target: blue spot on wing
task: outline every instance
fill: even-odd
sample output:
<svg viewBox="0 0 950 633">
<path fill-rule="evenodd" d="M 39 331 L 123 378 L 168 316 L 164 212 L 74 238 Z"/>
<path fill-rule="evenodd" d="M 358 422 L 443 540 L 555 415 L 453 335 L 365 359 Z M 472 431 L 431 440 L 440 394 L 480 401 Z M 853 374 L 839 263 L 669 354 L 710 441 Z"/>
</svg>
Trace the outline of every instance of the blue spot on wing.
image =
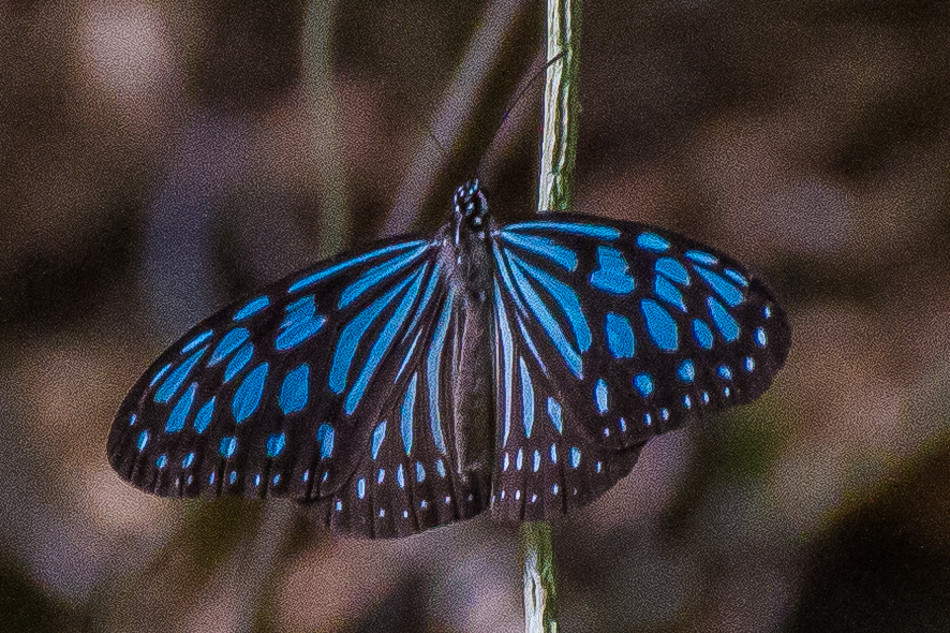
<svg viewBox="0 0 950 633">
<path fill-rule="evenodd" d="M 282 352 L 297 346 L 318 332 L 326 322 L 326 316 L 315 314 L 316 309 L 314 295 L 301 298 L 287 306 L 285 318 L 281 324 L 279 333 L 275 341 L 275 347 Z"/>
<path fill-rule="evenodd" d="M 647 232 L 639 234 L 636 241 L 639 248 L 655 252 L 663 252 L 670 248 L 670 242 L 664 238 L 652 232 Z"/>
<path fill-rule="evenodd" d="M 280 407 L 286 415 L 302 410 L 306 405 L 308 400 L 309 382 L 309 365 L 306 363 L 302 363 L 287 373 L 282 384 L 278 402 Z"/>
<path fill-rule="evenodd" d="M 613 248 L 598 246 L 597 251 L 598 268 L 590 274 L 589 280 L 592 286 L 608 293 L 620 295 L 632 293 L 635 287 L 635 280 L 630 274 L 629 265 L 621 252 Z"/>
<path fill-rule="evenodd" d="M 662 257 L 657 260 L 654 266 L 656 272 L 662 274 L 679 284 L 685 286 L 690 284 L 690 278 L 685 268 L 681 263 L 670 257 Z"/>
<path fill-rule="evenodd" d="M 320 443 L 320 449 L 321 459 L 326 459 L 332 456 L 335 438 L 335 433 L 333 427 L 326 423 L 322 423 L 318 429 L 316 437 L 318 442 Z"/>
<path fill-rule="evenodd" d="M 195 365 L 208 349 L 207 346 L 195 352 L 171 373 L 155 393 L 154 400 L 159 403 L 167 403 L 175 394 L 186 379 Z"/>
<path fill-rule="evenodd" d="M 676 323 L 669 313 L 655 301 L 651 299 L 642 299 L 641 304 L 641 310 L 645 318 L 646 329 L 650 337 L 658 348 L 664 351 L 675 351 L 678 346 L 678 329 Z"/>
<path fill-rule="evenodd" d="M 212 397 L 199 411 L 195 418 L 194 425 L 195 430 L 198 434 L 202 434 L 207 428 L 211 421 L 214 408 L 215 397 Z"/>
<path fill-rule="evenodd" d="M 696 271 L 712 289 L 724 299 L 729 306 L 734 307 L 740 304 L 744 299 L 743 293 L 737 288 L 725 280 L 723 277 L 712 271 L 697 265 L 693 267 Z"/>
<path fill-rule="evenodd" d="M 262 296 L 251 300 L 235 313 L 233 320 L 236 322 L 243 320 L 257 313 L 265 308 L 271 303 L 267 296 Z"/>
<path fill-rule="evenodd" d="M 167 420 L 165 429 L 167 433 L 175 433 L 179 431 L 184 427 L 187 416 L 191 408 L 195 394 L 197 390 L 197 383 L 192 383 L 189 388 L 176 404 Z"/>
<path fill-rule="evenodd" d="M 254 350 L 253 344 L 248 340 L 238 351 L 226 367 L 224 378 L 224 382 L 228 382 L 242 370 L 252 358 Z"/>
<path fill-rule="evenodd" d="M 266 446 L 267 453 L 267 457 L 273 459 L 280 455 L 284 448 L 286 442 L 285 433 L 280 433 L 269 436 Z"/>
<path fill-rule="evenodd" d="M 208 363 L 209 367 L 213 366 L 228 356 L 248 339 L 250 334 L 248 330 L 244 328 L 237 328 L 228 332 L 219 342 Z"/>
<path fill-rule="evenodd" d="M 185 345 L 181 351 L 182 355 L 189 352 L 204 342 L 213 335 L 213 330 L 208 330 L 193 338 L 189 343 Z"/>
<path fill-rule="evenodd" d="M 519 356 L 520 372 L 520 379 L 522 391 L 522 418 L 523 426 L 526 438 L 530 438 L 533 427 L 534 419 L 534 392 L 531 378 L 523 359 Z"/>
<path fill-rule="evenodd" d="M 237 424 L 241 424 L 257 410 L 263 390 L 269 367 L 266 362 L 258 366 L 247 375 L 234 394 L 232 402 L 232 412 Z"/>
<path fill-rule="evenodd" d="M 728 342 L 733 342 L 738 338 L 739 330 L 739 323 L 730 315 L 726 309 L 715 297 L 709 296 L 707 299 L 707 306 L 714 323 L 719 330 L 724 339 Z"/>
<path fill-rule="evenodd" d="M 635 341 L 632 327 L 628 318 L 622 315 L 608 312 L 605 318 L 605 330 L 608 348 L 614 358 L 633 358 L 635 349 Z"/>
</svg>

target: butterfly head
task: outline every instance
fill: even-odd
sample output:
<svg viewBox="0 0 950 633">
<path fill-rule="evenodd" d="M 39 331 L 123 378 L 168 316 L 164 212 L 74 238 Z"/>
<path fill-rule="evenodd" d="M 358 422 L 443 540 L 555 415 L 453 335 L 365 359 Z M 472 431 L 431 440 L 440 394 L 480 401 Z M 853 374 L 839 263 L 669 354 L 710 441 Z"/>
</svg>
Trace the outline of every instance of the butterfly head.
<svg viewBox="0 0 950 633">
<path fill-rule="evenodd" d="M 484 232 L 488 210 L 486 197 L 480 187 L 479 181 L 475 179 L 466 183 L 457 189 L 453 198 L 453 206 L 456 231 L 455 236 L 456 244 L 459 243 L 461 230 L 468 230 L 477 234 Z"/>
</svg>

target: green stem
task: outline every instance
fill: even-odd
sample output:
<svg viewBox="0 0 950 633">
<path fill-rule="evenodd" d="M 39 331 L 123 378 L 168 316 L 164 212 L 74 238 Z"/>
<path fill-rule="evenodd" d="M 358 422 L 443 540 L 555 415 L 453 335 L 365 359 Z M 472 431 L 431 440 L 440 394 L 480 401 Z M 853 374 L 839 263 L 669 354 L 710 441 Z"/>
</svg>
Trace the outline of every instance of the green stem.
<svg viewBox="0 0 950 633">
<path fill-rule="evenodd" d="M 577 123 L 579 111 L 578 92 L 578 80 L 579 0 L 547 0 L 547 59 L 552 59 L 559 55 L 564 55 L 561 59 L 547 67 L 544 108 L 543 135 L 539 176 L 538 212 L 567 210 L 570 205 L 570 180 L 574 167 L 577 139 Z"/>
<path fill-rule="evenodd" d="M 545 93 L 543 131 L 538 187 L 538 212 L 570 209 L 570 180 L 574 166 L 577 140 L 578 98 L 578 65 L 577 61 L 579 0 L 547 0 L 547 59 L 561 58 L 547 67 Z M 523 584 L 526 633 L 557 633 L 557 623 L 555 570 L 550 526 L 544 522 L 527 522 L 521 525 L 520 537 L 524 568 Z"/>
<path fill-rule="evenodd" d="M 556 617 L 556 589 L 554 560 L 550 525 L 545 522 L 524 522 L 520 529 L 520 543 L 524 566 L 523 584 L 524 588 L 525 633 L 555 633 L 558 629 Z"/>
</svg>

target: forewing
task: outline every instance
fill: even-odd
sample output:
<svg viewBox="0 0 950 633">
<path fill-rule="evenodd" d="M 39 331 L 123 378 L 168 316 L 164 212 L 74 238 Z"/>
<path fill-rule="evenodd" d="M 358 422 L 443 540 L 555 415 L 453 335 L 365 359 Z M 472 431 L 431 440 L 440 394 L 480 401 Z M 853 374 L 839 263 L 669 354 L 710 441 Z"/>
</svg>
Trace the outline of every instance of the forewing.
<svg viewBox="0 0 950 633">
<path fill-rule="evenodd" d="M 631 469 L 643 444 L 654 435 L 680 426 L 690 419 L 756 398 L 767 389 L 786 358 L 790 343 L 790 330 L 784 315 L 764 285 L 729 256 L 677 234 L 640 224 L 567 214 L 547 214 L 543 220 L 507 225 L 494 233 L 496 313 L 498 445 L 493 505 L 497 516 L 513 519 L 538 519 L 595 500 Z"/>
<path fill-rule="evenodd" d="M 350 502 L 349 492 L 379 449 L 373 437 L 385 408 L 405 397 L 406 378 L 411 368 L 419 365 L 446 304 L 448 288 L 438 255 L 442 239 L 404 239 L 377 243 L 364 251 L 333 258 L 272 284 L 254 298 L 230 305 L 197 325 L 159 357 L 128 394 L 113 423 L 107 447 L 110 463 L 120 475 L 141 489 L 167 496 L 242 494 L 249 496 L 286 495 L 301 501 Z M 348 531 L 368 533 L 363 523 Z"/>
</svg>

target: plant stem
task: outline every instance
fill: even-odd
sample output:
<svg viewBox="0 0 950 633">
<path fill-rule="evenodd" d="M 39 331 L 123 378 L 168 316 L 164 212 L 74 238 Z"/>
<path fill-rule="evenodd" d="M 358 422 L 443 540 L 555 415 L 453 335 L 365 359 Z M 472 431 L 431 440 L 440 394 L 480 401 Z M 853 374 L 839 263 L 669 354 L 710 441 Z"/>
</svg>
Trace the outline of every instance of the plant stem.
<svg viewBox="0 0 950 633">
<path fill-rule="evenodd" d="M 574 165 L 577 139 L 578 97 L 578 65 L 577 61 L 579 0 L 547 0 L 547 60 L 562 55 L 561 59 L 549 65 L 546 72 L 543 131 L 538 187 L 538 212 L 567 210 L 570 206 L 570 181 Z M 524 563 L 523 588 L 526 633 L 557 633 L 557 623 L 555 570 L 550 526 L 544 522 L 525 522 L 520 529 L 521 550 Z"/>
<path fill-rule="evenodd" d="M 570 203 L 570 180 L 574 167 L 577 139 L 577 123 L 579 111 L 578 92 L 578 80 L 579 0 L 547 0 L 547 60 L 563 54 L 561 59 L 547 67 L 544 108 L 543 134 L 539 175 L 538 212 L 568 210 Z"/>
</svg>

